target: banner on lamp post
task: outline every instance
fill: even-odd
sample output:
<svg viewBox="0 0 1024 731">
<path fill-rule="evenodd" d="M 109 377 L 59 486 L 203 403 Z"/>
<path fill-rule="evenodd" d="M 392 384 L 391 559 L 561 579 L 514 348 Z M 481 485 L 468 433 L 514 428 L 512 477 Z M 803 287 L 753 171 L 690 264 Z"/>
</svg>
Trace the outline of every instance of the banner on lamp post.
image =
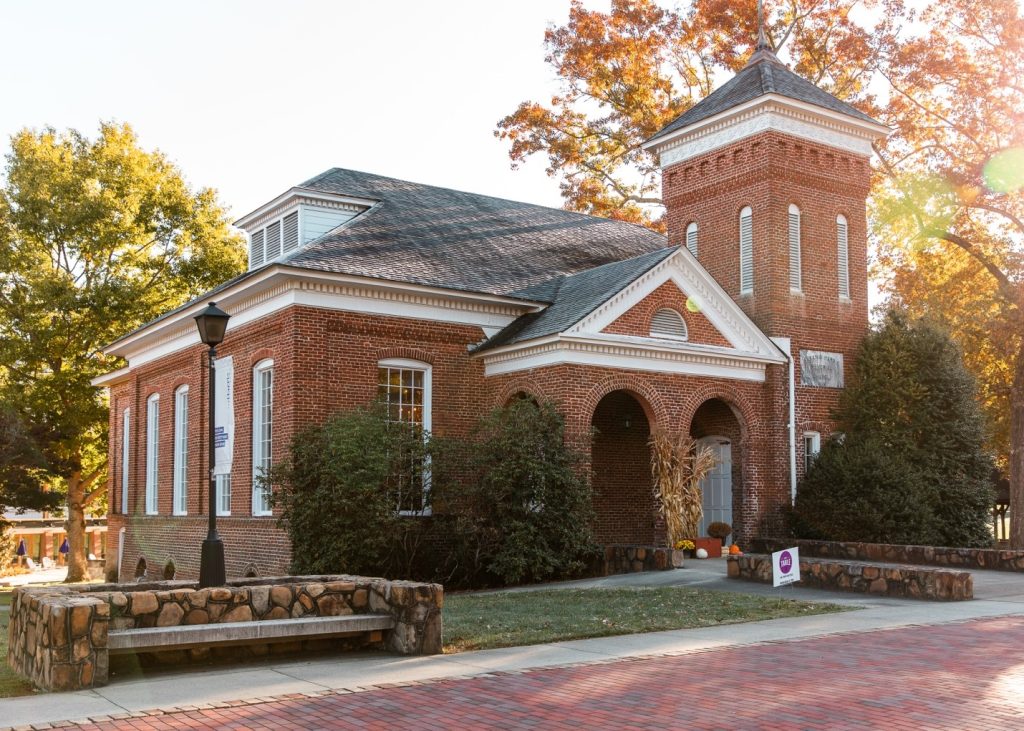
<svg viewBox="0 0 1024 731">
<path fill-rule="evenodd" d="M 778 587 L 800 581 L 800 569 L 798 548 L 795 547 L 772 553 L 772 562 L 773 587 Z"/>
<path fill-rule="evenodd" d="M 234 437 L 233 374 L 233 361 L 231 355 L 215 361 L 214 455 L 213 475 L 227 475 L 231 473 Z"/>
</svg>

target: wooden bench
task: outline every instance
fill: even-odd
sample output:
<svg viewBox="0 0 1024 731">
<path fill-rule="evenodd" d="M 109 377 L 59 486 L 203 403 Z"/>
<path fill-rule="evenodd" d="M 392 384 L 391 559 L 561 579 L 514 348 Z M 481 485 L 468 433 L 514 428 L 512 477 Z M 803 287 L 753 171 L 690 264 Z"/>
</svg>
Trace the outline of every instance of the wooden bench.
<svg viewBox="0 0 1024 731">
<path fill-rule="evenodd" d="M 393 629 L 396 620 L 389 615 L 368 614 L 360 615 L 303 617 L 302 618 L 203 624 L 118 630 L 108 632 L 107 649 L 110 654 L 122 654 L 194 648 L 268 643 L 272 642 L 343 637 L 369 633 L 372 641 L 380 641 L 382 631 Z"/>
</svg>

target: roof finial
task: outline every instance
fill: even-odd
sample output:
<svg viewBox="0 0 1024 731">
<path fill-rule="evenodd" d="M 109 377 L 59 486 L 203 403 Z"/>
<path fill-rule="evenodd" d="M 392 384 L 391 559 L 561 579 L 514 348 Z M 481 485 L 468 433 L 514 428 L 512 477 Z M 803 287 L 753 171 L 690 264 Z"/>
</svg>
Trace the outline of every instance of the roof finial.
<svg viewBox="0 0 1024 731">
<path fill-rule="evenodd" d="M 757 6 L 758 16 L 758 36 L 756 50 L 771 50 L 764 29 L 763 0 L 758 0 Z"/>
</svg>

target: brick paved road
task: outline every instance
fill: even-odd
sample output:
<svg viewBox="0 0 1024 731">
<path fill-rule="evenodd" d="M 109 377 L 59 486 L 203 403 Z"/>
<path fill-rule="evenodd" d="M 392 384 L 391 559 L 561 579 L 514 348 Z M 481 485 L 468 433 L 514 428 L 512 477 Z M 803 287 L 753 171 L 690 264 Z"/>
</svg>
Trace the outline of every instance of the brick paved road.
<svg viewBox="0 0 1024 731">
<path fill-rule="evenodd" d="M 574 729 L 710 729 L 786 731 L 792 729 L 944 729 L 997 730 L 1024 729 L 1024 616 L 715 650 L 681 656 L 642 659 L 377 689 L 363 692 L 292 698 L 225 708 L 179 712 L 86 725 L 87 729 L 400 729 Z"/>
</svg>

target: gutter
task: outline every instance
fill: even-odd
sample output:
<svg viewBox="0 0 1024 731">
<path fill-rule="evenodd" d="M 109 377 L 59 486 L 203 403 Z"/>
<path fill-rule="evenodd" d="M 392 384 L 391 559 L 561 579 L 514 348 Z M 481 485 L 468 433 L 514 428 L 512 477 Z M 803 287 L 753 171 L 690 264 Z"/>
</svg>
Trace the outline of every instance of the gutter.
<svg viewBox="0 0 1024 731">
<path fill-rule="evenodd" d="M 772 337 L 772 341 L 785 353 L 788 361 L 788 421 L 790 486 L 791 496 L 791 504 L 795 504 L 797 489 L 796 442 L 795 403 L 795 361 L 791 351 L 792 346 L 791 339 L 787 337 Z"/>
</svg>

